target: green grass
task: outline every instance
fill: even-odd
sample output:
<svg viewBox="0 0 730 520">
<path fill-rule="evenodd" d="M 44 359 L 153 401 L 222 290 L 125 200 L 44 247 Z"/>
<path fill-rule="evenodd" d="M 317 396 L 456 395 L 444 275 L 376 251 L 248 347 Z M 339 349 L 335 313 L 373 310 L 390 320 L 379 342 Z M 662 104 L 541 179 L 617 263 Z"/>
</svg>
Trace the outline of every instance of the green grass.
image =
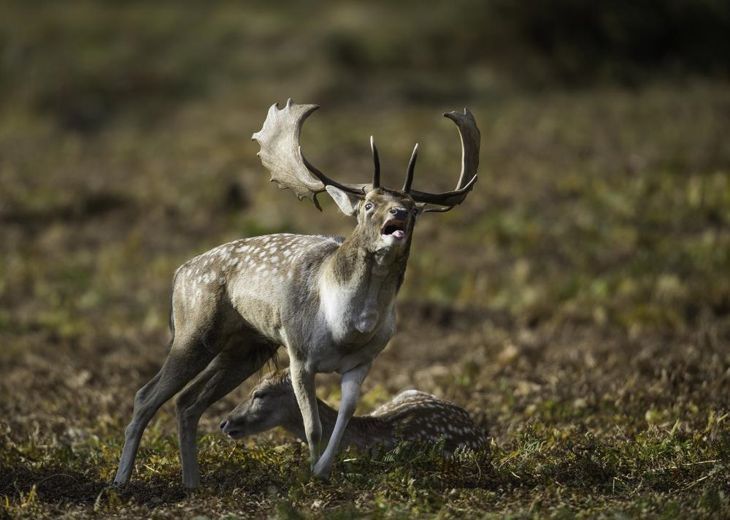
<svg viewBox="0 0 730 520">
<path fill-rule="evenodd" d="M 401 67 L 386 58 L 393 46 L 435 15 L 415 13 L 403 35 L 382 33 L 404 13 L 397 7 L 318 6 L 316 13 L 229 4 L 215 8 L 79 3 L 67 6 L 8 4 L 1 8 L 0 139 L 0 516 L 16 517 L 322 517 L 579 517 L 722 518 L 730 515 L 730 150 L 730 90 L 726 83 L 695 80 L 653 83 L 630 89 L 607 85 L 579 91 L 526 91 L 496 79 L 480 62 L 458 83 L 427 60 Z M 193 255 L 233 238 L 277 231 L 347 233 L 352 225 L 327 202 L 323 214 L 270 185 L 248 136 L 259 128 L 269 104 L 289 98 L 323 105 L 302 133 L 307 156 L 329 173 L 353 182 L 370 176 L 368 135 L 376 134 L 388 184 L 398 185 L 413 141 L 422 143 L 416 182 L 423 189 L 449 189 L 458 174 L 458 140 L 440 112 L 469 104 L 483 132 L 480 182 L 464 204 L 449 214 L 424 216 L 416 231 L 412 256 L 399 303 L 399 331 L 366 380 L 362 414 L 410 385 L 465 406 L 493 438 L 490 452 L 446 461 L 408 445 L 374 458 L 355 453 L 342 453 L 330 482 L 311 481 L 305 448 L 277 431 L 239 444 L 220 436 L 216 424 L 246 393 L 247 385 L 215 405 L 201 422 L 202 489 L 188 494 L 180 484 L 173 406 L 165 405 L 146 432 L 131 485 L 123 490 L 109 489 L 135 390 L 155 373 L 166 353 L 169 292 L 174 268 Z M 318 394 L 336 404 L 338 393 L 334 378 L 321 377 Z M 369 22 L 383 10 L 395 16 L 384 26 Z M 365 65 L 348 69 L 347 55 L 356 51 Z"/>
</svg>

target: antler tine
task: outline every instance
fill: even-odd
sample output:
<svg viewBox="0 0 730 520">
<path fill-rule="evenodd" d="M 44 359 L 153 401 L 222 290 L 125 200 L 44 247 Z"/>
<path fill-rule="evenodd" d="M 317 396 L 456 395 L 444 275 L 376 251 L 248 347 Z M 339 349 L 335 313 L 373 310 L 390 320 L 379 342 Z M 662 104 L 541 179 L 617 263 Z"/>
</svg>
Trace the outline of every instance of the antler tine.
<svg viewBox="0 0 730 520">
<path fill-rule="evenodd" d="M 453 121 L 457 126 L 460 136 L 462 151 L 461 171 L 455 190 L 436 194 L 411 190 L 410 194 L 416 202 L 427 204 L 434 204 L 450 208 L 461 203 L 472 189 L 478 178 L 479 151 L 480 145 L 480 133 L 473 115 L 466 107 L 463 113 L 453 111 L 443 115 Z M 432 208 L 428 211 L 442 211 Z"/>
<path fill-rule="evenodd" d="M 458 183 L 455 189 L 462 189 L 467 182 L 466 177 L 470 174 L 476 177 L 479 163 L 480 133 L 473 115 L 465 106 L 463 114 L 453 111 L 443 115 L 456 123 L 459 131 L 462 147 L 462 166 Z"/>
<path fill-rule="evenodd" d="M 379 155 L 378 150 L 374 142 L 374 138 L 371 134 L 370 139 L 370 143 L 373 159 L 374 165 L 374 169 L 372 187 L 374 189 L 380 187 L 380 166 Z"/>
<path fill-rule="evenodd" d="M 413 180 L 414 176 L 414 171 L 417 158 L 419 144 L 417 142 L 415 145 L 408 163 L 406 179 L 405 180 L 402 191 L 406 193 L 410 193 Z"/>
<path fill-rule="evenodd" d="M 354 187 L 346 184 L 340 183 L 328 177 L 310 163 L 303 155 L 301 150 L 301 146 L 298 147 L 298 152 L 301 159 L 306 168 L 326 186 L 331 185 L 357 196 L 363 196 L 365 192 L 364 185 L 360 185 L 359 187 Z"/>
</svg>

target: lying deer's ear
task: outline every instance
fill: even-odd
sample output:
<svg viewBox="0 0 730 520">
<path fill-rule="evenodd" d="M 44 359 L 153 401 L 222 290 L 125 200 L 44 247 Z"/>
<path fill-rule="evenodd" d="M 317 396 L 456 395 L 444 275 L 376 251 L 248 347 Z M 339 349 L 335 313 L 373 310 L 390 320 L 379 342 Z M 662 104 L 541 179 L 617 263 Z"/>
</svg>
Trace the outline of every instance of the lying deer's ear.
<svg viewBox="0 0 730 520">
<path fill-rule="evenodd" d="M 331 185 L 327 185 L 326 188 L 327 193 L 331 196 L 340 209 L 345 215 L 350 216 L 354 215 L 357 211 L 358 204 L 360 200 L 359 198 L 336 187 Z"/>
</svg>

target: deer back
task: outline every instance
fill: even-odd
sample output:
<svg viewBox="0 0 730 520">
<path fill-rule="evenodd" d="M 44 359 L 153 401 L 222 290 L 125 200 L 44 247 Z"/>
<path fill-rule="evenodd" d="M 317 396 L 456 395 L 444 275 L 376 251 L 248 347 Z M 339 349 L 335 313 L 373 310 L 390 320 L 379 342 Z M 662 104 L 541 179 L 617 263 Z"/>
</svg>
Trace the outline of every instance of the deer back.
<svg viewBox="0 0 730 520">
<path fill-rule="evenodd" d="M 193 258 L 178 269 L 176 275 L 173 302 L 175 313 L 189 312 L 198 307 L 210 308 L 218 315 L 227 308 L 233 311 L 250 327 L 277 344 L 287 344 L 283 335 L 283 324 L 295 314 L 295 319 L 310 322 L 315 318 L 318 306 L 316 283 L 324 261 L 334 253 L 342 242 L 341 238 L 313 235 L 274 234 L 241 239 L 219 246 Z"/>
</svg>

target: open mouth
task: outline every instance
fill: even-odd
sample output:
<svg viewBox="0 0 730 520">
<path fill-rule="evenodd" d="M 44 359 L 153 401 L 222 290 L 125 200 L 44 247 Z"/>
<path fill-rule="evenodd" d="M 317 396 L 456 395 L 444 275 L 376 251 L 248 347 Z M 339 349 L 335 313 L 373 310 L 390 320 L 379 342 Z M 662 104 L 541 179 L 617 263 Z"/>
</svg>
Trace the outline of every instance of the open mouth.
<svg viewBox="0 0 730 520">
<path fill-rule="evenodd" d="M 391 219 L 386 222 L 381 230 L 381 236 L 390 236 L 398 240 L 405 238 L 406 222 L 403 220 Z"/>
</svg>

